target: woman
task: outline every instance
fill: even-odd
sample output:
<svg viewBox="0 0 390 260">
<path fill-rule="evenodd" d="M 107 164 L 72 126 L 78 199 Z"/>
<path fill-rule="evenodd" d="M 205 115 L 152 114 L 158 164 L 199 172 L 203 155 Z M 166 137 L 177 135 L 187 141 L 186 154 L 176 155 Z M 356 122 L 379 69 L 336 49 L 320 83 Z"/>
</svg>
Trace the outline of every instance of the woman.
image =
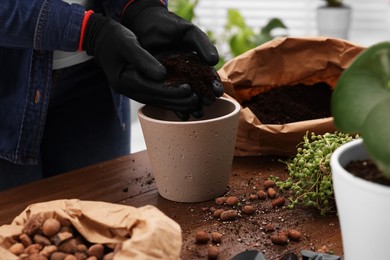
<svg viewBox="0 0 390 260">
<path fill-rule="evenodd" d="M 190 115 L 202 115 L 202 98 L 192 93 L 188 85 L 171 88 L 164 87 L 165 68 L 155 58 L 158 54 L 174 51 L 195 51 L 210 67 L 218 63 L 218 53 L 207 37 L 199 28 L 168 11 L 166 2 L 158 0 L 27 0 L 3 0 L 0 9 L 0 94 L 0 190 L 96 163 L 129 153 L 130 132 L 129 97 L 139 102 L 169 108 L 185 119 Z M 216 96 L 220 96 L 222 86 L 215 86 Z"/>
</svg>

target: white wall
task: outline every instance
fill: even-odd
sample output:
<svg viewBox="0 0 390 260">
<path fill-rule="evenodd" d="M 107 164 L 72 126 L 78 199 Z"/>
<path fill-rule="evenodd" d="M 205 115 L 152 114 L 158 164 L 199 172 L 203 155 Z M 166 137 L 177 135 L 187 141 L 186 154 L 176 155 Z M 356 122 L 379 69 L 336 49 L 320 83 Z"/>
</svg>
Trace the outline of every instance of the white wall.
<svg viewBox="0 0 390 260">
<path fill-rule="evenodd" d="M 226 20 L 227 9 L 232 8 L 237 8 L 245 18 L 248 25 L 257 28 L 264 26 L 269 19 L 275 17 L 280 18 L 288 26 L 288 36 L 313 36 L 317 35 L 316 26 L 316 8 L 325 2 L 320 0 L 239 0 L 200 0 L 196 10 L 197 19 L 195 23 L 202 28 L 218 32 L 222 30 Z M 390 39 L 390 4 L 389 0 L 345 0 L 345 4 L 352 6 L 352 22 L 349 40 L 364 45 L 369 45 L 379 41 Z"/>
</svg>

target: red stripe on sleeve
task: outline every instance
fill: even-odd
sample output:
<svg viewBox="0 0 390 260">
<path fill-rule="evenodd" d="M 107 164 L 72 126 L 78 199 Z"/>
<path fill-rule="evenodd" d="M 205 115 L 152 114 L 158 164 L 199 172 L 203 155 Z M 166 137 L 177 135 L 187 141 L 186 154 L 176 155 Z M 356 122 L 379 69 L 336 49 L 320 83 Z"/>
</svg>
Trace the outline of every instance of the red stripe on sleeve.
<svg viewBox="0 0 390 260">
<path fill-rule="evenodd" d="M 83 41 L 85 34 L 86 26 L 90 16 L 95 12 L 93 10 L 89 10 L 85 12 L 84 17 L 82 23 L 80 35 L 79 45 L 78 50 L 83 50 L 82 45 L 83 45 Z"/>
<path fill-rule="evenodd" d="M 134 2 L 134 0 L 129 0 L 127 4 L 125 6 L 122 11 L 122 16 L 124 12 L 130 4 Z"/>
</svg>

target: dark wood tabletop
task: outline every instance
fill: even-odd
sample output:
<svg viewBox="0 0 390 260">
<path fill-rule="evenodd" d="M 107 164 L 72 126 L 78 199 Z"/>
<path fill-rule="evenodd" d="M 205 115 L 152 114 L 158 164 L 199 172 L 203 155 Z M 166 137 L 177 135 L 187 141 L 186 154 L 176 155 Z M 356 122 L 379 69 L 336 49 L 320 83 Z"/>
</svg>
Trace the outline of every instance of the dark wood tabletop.
<svg viewBox="0 0 390 260">
<path fill-rule="evenodd" d="M 128 156 L 122 157 L 8 190 L 0 192 L 0 225 L 9 223 L 30 204 L 58 199 L 75 199 L 101 201 L 133 206 L 154 205 L 171 218 L 181 225 L 183 236 L 182 259 L 207 259 L 207 249 L 213 243 L 201 244 L 195 243 L 195 233 L 200 230 L 208 232 L 218 232 L 223 235 L 222 242 L 218 245 L 220 252 L 220 259 L 229 259 L 238 253 L 247 250 L 257 250 L 262 252 L 267 259 L 279 259 L 288 252 L 294 252 L 299 255 L 300 251 L 304 249 L 315 251 L 325 248 L 329 252 L 339 255 L 343 254 L 338 220 L 337 215 L 321 216 L 314 210 L 301 208 L 295 209 L 288 209 L 284 207 L 272 207 L 270 199 L 251 201 L 249 196 L 262 188 L 262 182 L 272 175 L 283 178 L 287 176 L 284 165 L 277 157 L 269 156 L 235 157 L 233 162 L 231 178 L 226 196 L 237 196 L 240 200 L 240 204 L 235 209 L 245 204 L 252 204 L 256 210 L 254 214 L 250 215 L 240 214 L 236 220 L 230 221 L 221 221 L 213 216 L 212 209 L 226 207 L 226 205 L 217 205 L 214 200 L 197 203 L 180 203 L 167 200 L 160 196 L 156 187 L 151 170 L 147 152 L 143 151 Z M 271 242 L 270 236 L 279 230 L 295 229 L 302 233 L 300 241 L 291 241 L 286 245 L 276 245 Z M 271 233 L 266 230 L 266 226 L 271 223 L 277 229 Z"/>
</svg>

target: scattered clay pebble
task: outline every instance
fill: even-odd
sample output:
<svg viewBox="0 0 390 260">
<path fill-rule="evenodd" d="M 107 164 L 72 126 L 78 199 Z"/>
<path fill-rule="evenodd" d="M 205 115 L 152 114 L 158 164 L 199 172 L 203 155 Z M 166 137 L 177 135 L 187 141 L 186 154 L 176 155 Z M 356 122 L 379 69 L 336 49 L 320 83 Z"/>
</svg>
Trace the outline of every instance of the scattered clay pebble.
<svg viewBox="0 0 390 260">
<path fill-rule="evenodd" d="M 274 199 L 271 204 L 272 204 L 273 207 L 279 207 L 284 205 L 285 203 L 285 198 L 283 197 L 279 197 L 275 199 Z"/>
<path fill-rule="evenodd" d="M 209 234 L 205 231 L 197 231 L 195 237 L 195 239 L 196 243 L 201 244 L 207 243 L 210 239 Z"/>
<path fill-rule="evenodd" d="M 256 194 L 250 194 L 249 199 L 250 200 L 256 200 L 260 197 Z"/>
<path fill-rule="evenodd" d="M 50 240 L 46 237 L 42 235 L 38 234 L 35 234 L 33 238 L 33 241 L 37 244 L 41 244 L 43 246 L 47 246 L 51 244 Z"/>
<path fill-rule="evenodd" d="M 325 245 L 321 247 L 316 251 L 320 253 L 325 253 L 329 254 L 330 252 L 330 251 L 327 247 L 326 245 Z"/>
<path fill-rule="evenodd" d="M 25 246 L 23 247 L 27 247 L 32 244 L 32 240 L 31 239 L 27 234 L 23 233 L 19 236 L 19 241 Z"/>
<path fill-rule="evenodd" d="M 276 198 L 277 194 L 274 188 L 268 188 L 267 191 L 269 197 L 272 198 Z"/>
<path fill-rule="evenodd" d="M 226 204 L 230 206 L 234 206 L 238 204 L 239 203 L 239 199 L 235 196 L 231 196 L 226 199 Z"/>
<path fill-rule="evenodd" d="M 208 251 L 208 258 L 211 259 L 217 259 L 220 253 L 219 248 L 216 246 L 209 246 Z"/>
<path fill-rule="evenodd" d="M 220 218 L 221 213 L 225 210 L 221 209 L 217 209 L 213 212 L 213 216 L 216 218 Z"/>
<path fill-rule="evenodd" d="M 245 214 L 250 215 L 254 213 L 255 212 L 255 208 L 251 205 L 246 205 L 242 208 L 242 212 Z"/>
<path fill-rule="evenodd" d="M 293 240 L 294 241 L 298 241 L 300 240 L 302 236 L 301 232 L 297 231 L 299 230 L 293 229 L 289 229 L 288 231 L 288 235 L 289 239 Z"/>
<path fill-rule="evenodd" d="M 25 248 L 23 244 L 21 243 L 16 243 L 14 244 L 10 247 L 8 249 L 10 252 L 16 255 L 20 255 L 22 252 L 23 254 L 23 252 Z"/>
<path fill-rule="evenodd" d="M 276 234 L 278 235 L 272 235 L 271 238 L 271 242 L 274 244 L 280 245 L 284 245 L 288 244 L 288 237 L 284 235 Z"/>
<path fill-rule="evenodd" d="M 259 190 L 257 194 L 259 199 L 261 199 L 262 200 L 267 198 L 267 193 L 263 190 Z"/>
<path fill-rule="evenodd" d="M 77 252 L 77 246 L 79 242 L 79 240 L 75 238 L 71 238 L 61 243 L 58 247 L 59 251 L 61 251 L 70 254 L 75 254 L 73 253 Z"/>
<path fill-rule="evenodd" d="M 32 254 L 39 253 L 42 248 L 43 248 L 42 245 L 38 244 L 32 244 L 24 249 L 24 253 L 31 255 Z"/>
<path fill-rule="evenodd" d="M 288 231 L 284 229 L 280 230 L 279 230 L 277 234 L 281 236 L 287 236 L 288 238 Z"/>
<path fill-rule="evenodd" d="M 77 257 L 73 255 L 68 254 L 68 255 L 65 256 L 64 260 L 77 260 Z"/>
<path fill-rule="evenodd" d="M 237 218 L 238 214 L 236 210 L 226 210 L 221 213 L 220 218 L 222 221 L 226 221 L 235 220 Z"/>
<path fill-rule="evenodd" d="M 88 251 L 88 247 L 86 245 L 82 244 L 78 244 L 77 247 L 77 251 L 82 252 L 87 252 Z"/>
<path fill-rule="evenodd" d="M 45 256 L 38 253 L 34 253 L 34 254 L 29 255 L 28 259 L 31 260 L 47 260 L 49 259 Z"/>
<path fill-rule="evenodd" d="M 55 252 L 52 254 L 50 259 L 53 260 L 61 260 L 66 259 L 64 258 L 68 255 L 66 253 L 60 252 Z"/>
<path fill-rule="evenodd" d="M 215 203 L 219 205 L 221 205 L 225 203 L 227 199 L 226 197 L 219 197 L 215 199 Z"/>
<path fill-rule="evenodd" d="M 43 234 L 49 237 L 50 237 L 58 233 L 59 232 L 61 227 L 61 223 L 56 219 L 52 218 L 49 218 L 45 220 L 42 226 L 42 230 Z"/>
<path fill-rule="evenodd" d="M 74 252 L 74 257 L 75 255 L 78 260 L 83 260 L 88 258 L 87 254 L 83 252 L 76 252 L 75 254 Z"/>
<path fill-rule="evenodd" d="M 268 223 L 265 228 L 266 232 L 270 232 L 275 231 L 275 225 L 271 223 Z"/>
<path fill-rule="evenodd" d="M 218 232 L 212 232 L 211 235 L 212 242 L 217 244 L 220 243 L 221 243 L 222 239 L 222 234 Z"/>
<path fill-rule="evenodd" d="M 216 208 L 214 207 L 210 207 L 209 211 L 210 209 L 210 212 L 214 213 L 212 212 L 215 212 Z"/>
<path fill-rule="evenodd" d="M 104 247 L 103 245 L 98 243 L 99 244 L 94 244 L 89 247 L 87 252 L 89 256 L 94 256 L 99 259 L 103 257 L 104 251 Z"/>
<path fill-rule="evenodd" d="M 266 189 L 275 187 L 275 182 L 271 180 L 265 180 L 263 183 L 264 188 Z"/>
<path fill-rule="evenodd" d="M 45 246 L 40 252 L 40 254 L 41 254 L 47 257 L 51 256 L 53 253 L 57 251 L 57 246 L 53 245 L 47 245 L 49 246 Z"/>
</svg>

